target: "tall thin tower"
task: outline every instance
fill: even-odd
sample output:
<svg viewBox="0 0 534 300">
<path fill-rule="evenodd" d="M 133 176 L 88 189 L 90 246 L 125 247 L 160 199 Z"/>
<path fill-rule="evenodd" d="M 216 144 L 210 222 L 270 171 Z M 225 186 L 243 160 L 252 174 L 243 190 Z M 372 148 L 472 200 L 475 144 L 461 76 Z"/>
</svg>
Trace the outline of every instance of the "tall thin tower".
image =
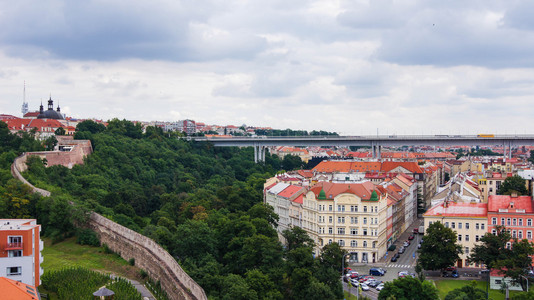
<svg viewBox="0 0 534 300">
<path fill-rule="evenodd" d="M 24 81 L 23 98 L 23 102 L 21 110 L 23 117 L 27 112 L 28 114 L 29 109 L 28 108 L 28 103 L 26 101 L 26 94 L 25 85 L 25 81 Z"/>
</svg>

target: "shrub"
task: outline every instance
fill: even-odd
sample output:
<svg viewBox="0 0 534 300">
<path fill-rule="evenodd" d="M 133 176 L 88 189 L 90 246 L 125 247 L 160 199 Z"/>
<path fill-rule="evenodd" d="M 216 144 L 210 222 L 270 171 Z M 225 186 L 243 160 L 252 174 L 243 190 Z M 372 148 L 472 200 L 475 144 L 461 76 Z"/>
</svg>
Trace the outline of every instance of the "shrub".
<svg viewBox="0 0 534 300">
<path fill-rule="evenodd" d="M 96 246 L 96 247 L 100 246 L 100 242 L 96 233 L 93 231 L 89 229 L 84 228 L 80 228 L 77 232 L 77 238 L 76 242 L 81 245 L 85 245 Z"/>
<path fill-rule="evenodd" d="M 136 265 L 135 264 L 135 259 L 134 258 L 130 258 L 128 261 L 128 263 L 132 266 Z"/>
</svg>

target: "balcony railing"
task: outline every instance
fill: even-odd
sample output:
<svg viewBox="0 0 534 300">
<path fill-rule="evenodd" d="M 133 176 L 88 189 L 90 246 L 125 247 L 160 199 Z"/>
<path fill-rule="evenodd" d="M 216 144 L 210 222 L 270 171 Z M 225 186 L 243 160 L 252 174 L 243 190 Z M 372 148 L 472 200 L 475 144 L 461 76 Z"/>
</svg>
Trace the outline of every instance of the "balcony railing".
<svg viewBox="0 0 534 300">
<path fill-rule="evenodd" d="M 7 243 L 5 250 L 22 250 L 23 248 L 23 243 L 21 242 L 15 242 L 13 243 Z"/>
</svg>

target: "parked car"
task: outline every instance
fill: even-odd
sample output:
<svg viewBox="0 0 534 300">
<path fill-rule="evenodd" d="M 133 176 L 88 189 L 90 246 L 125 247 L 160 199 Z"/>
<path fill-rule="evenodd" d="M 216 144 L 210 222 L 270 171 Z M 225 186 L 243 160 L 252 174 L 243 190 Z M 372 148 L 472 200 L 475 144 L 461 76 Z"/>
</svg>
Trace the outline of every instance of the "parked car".
<svg viewBox="0 0 534 300">
<path fill-rule="evenodd" d="M 454 278 L 458 278 L 459 276 L 458 272 L 459 271 L 456 270 L 452 271 L 451 276 Z"/>
<path fill-rule="evenodd" d="M 355 287 L 359 286 L 360 282 L 359 284 L 358 279 L 351 279 L 350 282 L 352 285 L 352 286 L 356 286 Z"/>
<path fill-rule="evenodd" d="M 386 272 L 387 271 L 381 268 L 372 268 L 369 270 L 369 274 L 371 275 L 380 276 L 384 276 Z"/>
<path fill-rule="evenodd" d="M 372 276 L 366 275 L 362 275 L 364 276 L 360 276 L 359 281 L 361 283 L 362 283 L 368 280 L 369 279 L 373 278 Z"/>
<path fill-rule="evenodd" d="M 363 291 L 368 291 L 370 289 L 369 286 L 363 283 L 361 283 L 360 286 Z"/>
<path fill-rule="evenodd" d="M 406 241 L 403 243 L 403 247 L 407 247 L 411 244 L 407 241 Z"/>
<path fill-rule="evenodd" d="M 418 234 L 419 233 L 418 228 L 414 228 L 413 230 L 413 234 Z"/>
<path fill-rule="evenodd" d="M 409 240 L 413 240 L 414 239 L 414 235 L 413 234 L 409 236 L 408 239 Z"/>
<path fill-rule="evenodd" d="M 379 291 L 383 289 L 384 287 L 384 283 L 383 282 L 381 283 L 377 286 L 376 287 L 377 290 Z"/>
<path fill-rule="evenodd" d="M 401 247 L 398 252 L 398 254 L 403 254 L 405 250 L 405 248 L 403 247 Z"/>
<path fill-rule="evenodd" d="M 355 278 L 359 277 L 359 273 L 355 271 L 350 271 L 352 272 L 347 275 L 351 278 Z"/>
<path fill-rule="evenodd" d="M 373 280 L 375 281 L 370 282 L 372 283 L 366 284 L 371 287 L 375 287 L 379 285 L 380 284 L 382 284 L 382 281 L 378 280 Z"/>
<path fill-rule="evenodd" d="M 418 244 L 418 249 L 422 248 L 421 247 L 421 243 Z"/>
<path fill-rule="evenodd" d="M 410 275 L 410 274 L 409 272 L 404 270 L 405 271 L 401 271 L 398 273 L 398 277 L 401 278 L 405 277 Z"/>
<path fill-rule="evenodd" d="M 400 256 L 397 252 L 396 254 L 393 255 L 391 259 L 391 262 L 396 262 Z"/>
</svg>

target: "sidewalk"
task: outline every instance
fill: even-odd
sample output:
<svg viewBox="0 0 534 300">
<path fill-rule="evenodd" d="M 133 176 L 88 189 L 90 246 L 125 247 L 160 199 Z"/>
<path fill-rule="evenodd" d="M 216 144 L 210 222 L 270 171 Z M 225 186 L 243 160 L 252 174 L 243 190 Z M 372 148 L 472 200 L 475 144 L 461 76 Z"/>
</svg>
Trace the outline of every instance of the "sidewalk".
<svg viewBox="0 0 534 300">
<path fill-rule="evenodd" d="M 413 229 L 415 228 L 419 228 L 420 225 L 423 225 L 424 220 L 421 218 L 417 218 L 408 228 L 405 232 L 403 232 L 393 244 L 394 245 L 396 246 L 396 250 L 394 251 L 389 251 L 388 255 L 387 257 L 383 256 L 379 259 L 376 265 L 380 264 L 385 265 L 389 260 L 395 251 L 396 251 L 403 245 L 404 241 L 408 240 L 408 237 L 413 233 Z M 419 235 L 419 238 L 422 238 L 423 235 Z"/>
</svg>

